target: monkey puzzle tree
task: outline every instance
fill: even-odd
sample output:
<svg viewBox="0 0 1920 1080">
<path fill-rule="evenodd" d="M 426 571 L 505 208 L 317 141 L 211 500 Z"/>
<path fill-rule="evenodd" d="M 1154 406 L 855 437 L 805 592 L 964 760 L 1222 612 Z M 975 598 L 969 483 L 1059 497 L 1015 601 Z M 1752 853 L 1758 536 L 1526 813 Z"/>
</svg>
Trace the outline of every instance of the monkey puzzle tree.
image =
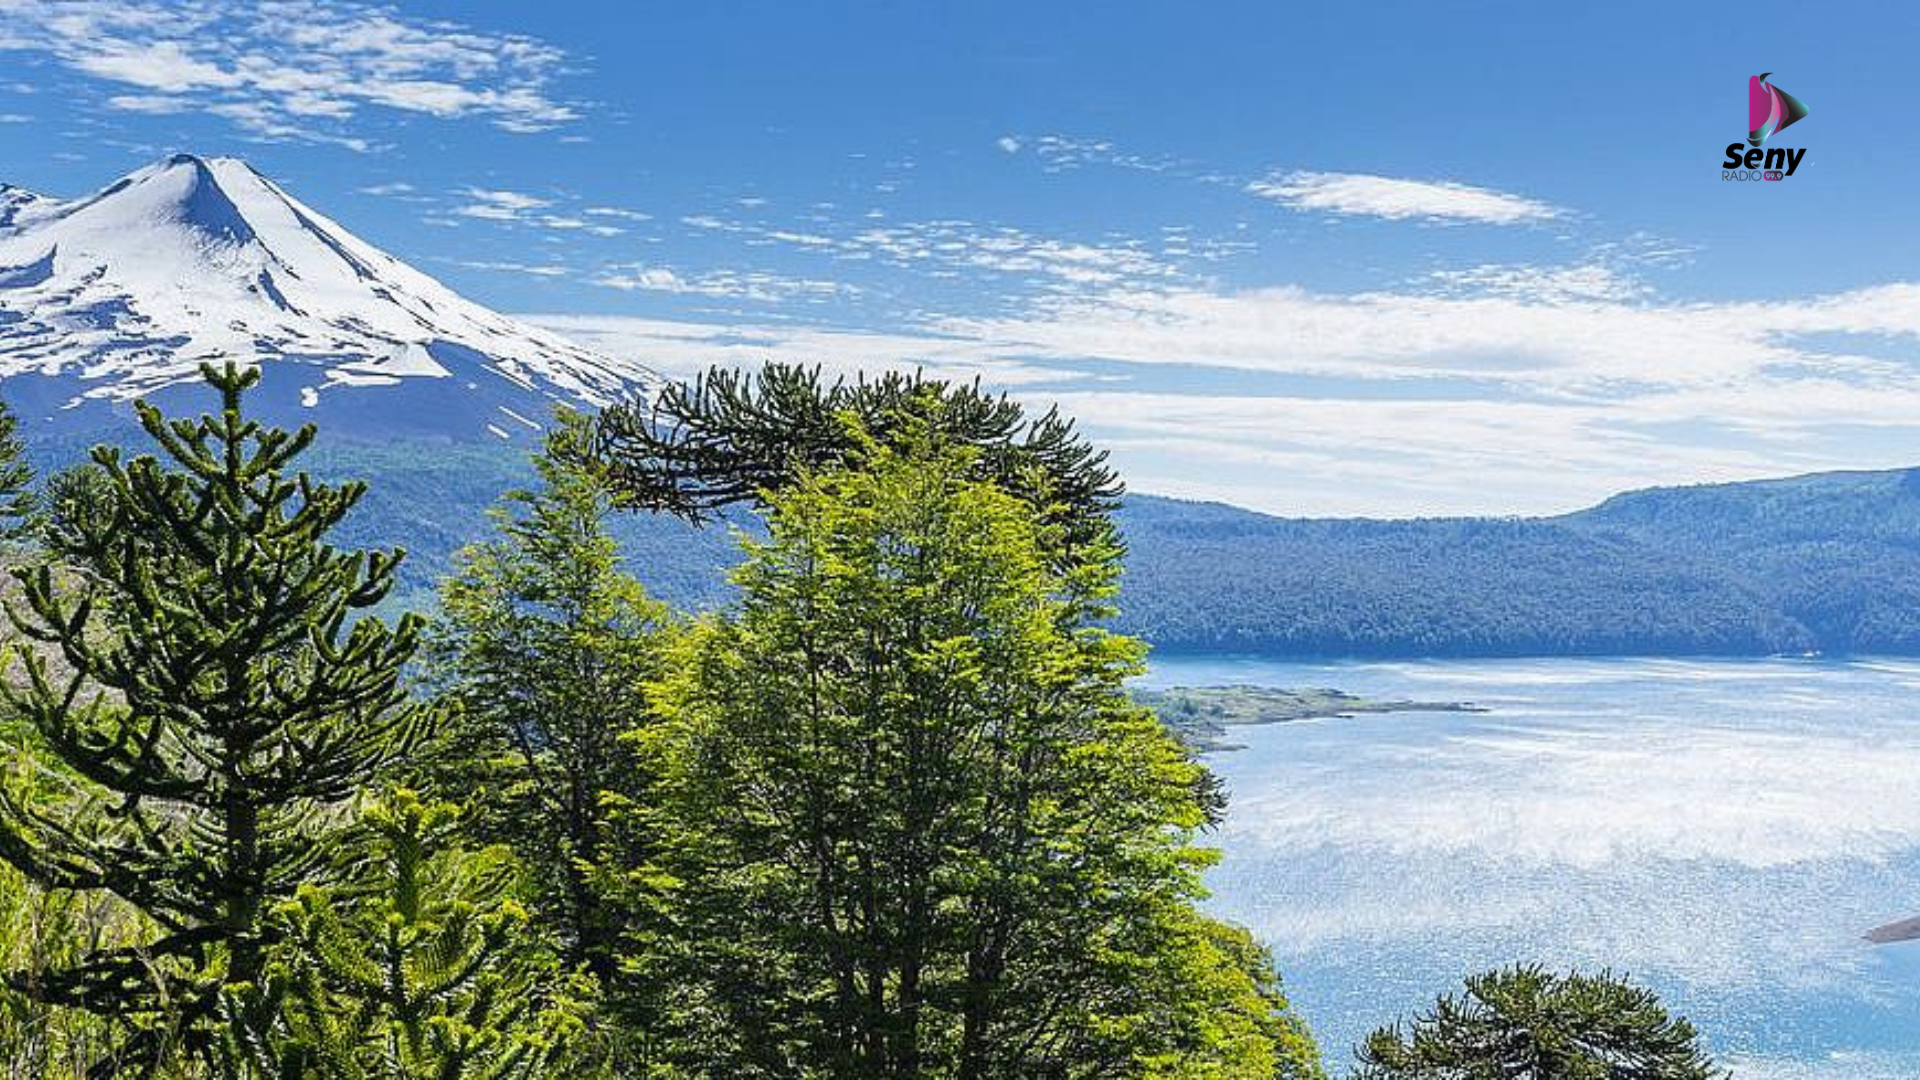
<svg viewBox="0 0 1920 1080">
<path fill-rule="evenodd" d="M 25 447 L 18 434 L 17 418 L 4 402 L 0 402 L 0 541 L 18 540 L 31 530 L 34 501 L 31 489 L 34 473 L 25 458 Z"/>
<path fill-rule="evenodd" d="M 276 905 L 271 915 L 291 947 L 279 951 L 271 976 L 270 1014 L 255 1022 L 234 1024 L 225 1071 L 288 1080 L 543 1080 L 576 1074 L 573 1050 L 581 1029 L 558 958 L 514 897 L 520 870 L 505 847 L 463 848 L 457 807 L 397 788 L 366 810 L 353 847 L 375 869 L 371 881 L 342 891 L 303 885 L 295 899 Z M 242 999 L 235 1008 L 245 1011 L 256 1002 Z"/>
<path fill-rule="evenodd" d="M 669 384 L 652 398 L 615 405 L 596 416 L 592 457 L 623 507 L 672 513 L 698 523 L 733 505 L 760 505 L 765 495 L 791 487 L 806 472 L 858 465 L 874 447 L 897 447 L 914 432 L 928 429 L 951 444 L 974 447 L 969 474 L 1021 499 L 1052 531 L 1056 559 L 1103 551 L 1114 535 L 1108 515 L 1118 507 L 1123 485 L 1105 460 L 1056 409 L 1032 418 L 1012 399 L 988 394 L 978 386 L 892 372 L 868 379 L 823 381 L 820 369 L 769 362 L 757 375 L 716 367 L 691 382 Z"/>
<path fill-rule="evenodd" d="M 1670 1016 L 1653 992 L 1609 975 L 1552 974 L 1536 966 L 1517 966 L 1468 977 L 1464 996 L 1443 996 L 1432 1009 L 1404 1027 L 1397 1025 L 1373 1032 L 1360 1047 L 1356 1080 L 1659 1080 L 1716 1080 L 1725 1076 L 1700 1049 L 1696 1032 L 1686 1019 Z"/>
<path fill-rule="evenodd" d="M 430 725 L 431 708 L 409 700 L 399 677 L 417 647 L 421 621 L 410 615 L 393 627 L 359 614 L 386 596 L 401 554 L 336 551 L 324 539 L 361 498 L 364 485 L 327 486 L 288 470 L 316 433 L 266 428 L 242 415 L 242 396 L 260 374 L 229 367 L 201 369 L 221 398 L 220 415 L 171 421 L 143 401 L 138 419 L 164 455 L 123 462 L 114 448 L 95 449 L 101 490 L 72 506 L 47 533 L 52 566 L 17 569 L 25 600 L 8 614 L 29 643 L 13 648 L 0 692 L 62 769 L 42 776 L 36 792 L 0 794 L 0 856 L 45 888 L 115 894 L 153 920 L 156 936 L 140 948 L 93 951 L 63 970 L 13 974 L 12 981 L 49 1000 L 127 1019 L 142 1032 L 134 1042 L 157 1053 L 162 1018 L 191 1053 L 209 1047 L 223 989 L 258 981 L 273 940 L 266 909 L 329 873 L 328 840 L 346 824 L 342 804 L 412 748 Z"/>
</svg>

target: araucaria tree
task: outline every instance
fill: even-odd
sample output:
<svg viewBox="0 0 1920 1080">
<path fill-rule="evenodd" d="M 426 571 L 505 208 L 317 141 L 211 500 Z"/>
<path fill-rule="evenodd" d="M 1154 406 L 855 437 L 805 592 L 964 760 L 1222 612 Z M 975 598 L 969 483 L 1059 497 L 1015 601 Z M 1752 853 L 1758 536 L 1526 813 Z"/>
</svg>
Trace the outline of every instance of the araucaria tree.
<svg viewBox="0 0 1920 1080">
<path fill-rule="evenodd" d="M 412 790 L 396 789 L 368 808 L 362 819 L 361 853 L 376 870 L 369 887 L 335 894 L 310 886 L 271 913 L 293 947 L 280 951 L 273 976 L 277 1023 L 236 1025 L 229 1062 L 278 1080 L 546 1080 L 571 1075 L 580 1028 L 558 960 L 526 909 L 513 899 L 520 873 L 506 848 L 461 849 L 456 806 L 426 800 Z"/>
<path fill-rule="evenodd" d="M 1441 997 L 1433 1009 L 1406 1025 L 1378 1029 L 1361 1045 L 1356 1080 L 1457 1080 L 1482 1077 L 1521 1080 L 1717 1080 L 1726 1076 L 1700 1048 L 1695 1030 L 1684 1018 L 1671 1017 L 1652 991 L 1609 975 L 1558 975 L 1534 966 L 1516 966 L 1467 978 L 1465 995 Z"/>
<path fill-rule="evenodd" d="M 1054 558 L 1068 522 L 1039 520 L 1028 503 L 983 477 L 979 450 L 941 437 L 941 424 L 908 422 L 884 445 L 854 429 L 859 467 L 798 472 L 787 488 L 767 493 L 769 540 L 749 544 L 737 610 L 702 622 L 679 642 L 656 695 L 668 723 L 641 729 L 636 741 L 662 761 L 678 888 L 670 898 L 686 930 L 686 989 L 677 1037 L 687 1071 L 706 1077 L 957 1078 L 1207 1077 L 1222 1080 L 1315 1075 L 1311 1048 L 1257 953 L 1194 910 L 1209 852 L 1192 844 L 1209 811 L 1204 772 L 1121 685 L 1141 664 L 1140 646 L 1085 624 L 1075 598 L 1110 594 L 1118 568 L 1112 546 L 1082 552 L 1070 579 Z"/>
<path fill-rule="evenodd" d="M 5 402 L 0 402 L 0 541 L 19 540 L 31 530 L 34 501 L 32 492 L 33 472 L 25 457 L 25 447 L 18 433 L 17 419 Z"/>
<path fill-rule="evenodd" d="M 47 889 L 110 892 L 151 919 L 155 936 L 140 949 L 93 951 L 63 970 L 16 974 L 15 983 L 47 1000 L 122 1018 L 139 1027 L 142 1052 L 211 1047 L 222 996 L 261 980 L 274 939 L 267 911 L 306 883 L 325 884 L 331 872 L 329 841 L 347 823 L 341 805 L 417 743 L 433 712 L 408 698 L 400 673 L 415 651 L 421 622 L 410 615 L 393 627 L 361 614 L 387 594 L 400 554 L 338 551 L 324 540 L 362 495 L 362 485 L 326 486 L 289 470 L 315 433 L 265 428 L 242 415 L 242 396 L 259 374 L 230 367 L 202 371 L 222 399 L 220 415 L 171 421 L 143 402 L 139 419 L 164 456 L 124 461 L 109 447 L 94 452 L 105 485 L 49 531 L 52 566 L 19 571 L 25 601 L 9 614 L 29 644 L 13 650 L 0 691 L 63 769 L 43 776 L 37 794 L 8 790 L 0 805 L 0 856 Z"/>
<path fill-rule="evenodd" d="M 769 362 L 756 375 L 717 366 L 691 382 L 669 384 L 656 395 L 611 407 L 595 417 L 592 456 L 620 504 L 632 508 L 672 513 L 698 523 L 733 505 L 760 505 L 765 494 L 792 486 L 806 472 L 858 466 L 873 446 L 894 446 L 924 430 L 954 444 L 974 447 L 968 473 L 1022 499 L 1051 527 L 1055 558 L 1086 552 L 1098 560 L 1111 540 L 1110 513 L 1118 507 L 1123 486 L 1102 452 L 1092 447 L 1056 409 L 1032 418 L 1013 399 L 986 393 L 978 386 L 895 372 L 852 380 L 824 381 L 819 369 Z"/>
</svg>

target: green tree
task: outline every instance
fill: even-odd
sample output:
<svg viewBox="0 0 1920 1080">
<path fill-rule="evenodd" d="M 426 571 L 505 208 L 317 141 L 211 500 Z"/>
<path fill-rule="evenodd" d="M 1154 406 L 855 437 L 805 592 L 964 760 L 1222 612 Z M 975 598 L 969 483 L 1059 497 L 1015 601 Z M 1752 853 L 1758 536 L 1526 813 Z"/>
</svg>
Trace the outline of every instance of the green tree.
<svg viewBox="0 0 1920 1080">
<path fill-rule="evenodd" d="M 111 520 L 114 502 L 113 484 L 105 471 L 89 459 L 58 471 L 48 477 L 42 497 L 43 528 L 52 532 L 73 535 L 83 527 L 83 520 Z"/>
<path fill-rule="evenodd" d="M 734 505 L 760 505 L 765 495 L 792 486 L 807 472 L 858 464 L 874 444 L 893 445 L 930 426 L 951 442 L 976 447 L 971 472 L 1024 499 L 1050 525 L 1061 556 L 1084 550 L 1097 560 L 1114 538 L 1108 516 L 1118 506 L 1123 487 L 1103 453 L 1091 447 L 1055 409 L 1032 419 L 1010 398 L 985 394 L 978 384 L 953 384 L 916 374 L 889 373 L 870 379 L 822 381 L 820 369 L 770 362 L 756 375 L 716 366 L 690 383 L 671 383 L 647 398 L 617 405 L 598 414 L 593 458 L 624 507 L 672 513 L 699 523 Z"/>
<path fill-rule="evenodd" d="M 588 435 L 583 418 L 562 415 L 536 464 L 543 482 L 539 489 L 511 492 L 495 515 L 501 537 L 466 549 L 442 590 L 445 618 L 436 641 L 440 676 L 459 705 L 452 757 L 456 790 L 485 793 L 475 801 L 474 826 L 483 839 L 507 843 L 531 870 L 534 906 L 559 939 L 568 964 L 587 968 L 622 1007 L 629 1043 L 643 1042 L 651 983 L 638 970 L 645 948 L 645 915 L 595 876 L 612 856 L 605 807 L 608 800 L 634 806 L 651 802 L 651 783 L 622 733 L 647 721 L 646 683 L 658 674 L 659 637 L 668 615 L 621 566 L 616 544 L 603 527 L 609 499 L 593 475 L 570 463 L 567 451 Z M 623 860 L 642 867 L 649 861 L 644 834 L 625 831 Z"/>
<path fill-rule="evenodd" d="M 1596 976 L 1550 973 L 1537 966 L 1517 966 L 1468 977 L 1464 995 L 1440 997 L 1433 1010 L 1406 1024 L 1376 1030 L 1360 1047 L 1357 1080 L 1706 1080 L 1725 1076 L 1700 1049 L 1696 1032 L 1684 1018 L 1671 1017 L 1653 992 L 1606 973 Z"/>
<path fill-rule="evenodd" d="M 1037 520 L 1029 504 L 981 477 L 978 448 L 953 446 L 929 423 L 887 445 L 863 441 L 859 468 L 800 474 L 787 489 L 768 493 L 770 539 L 749 543 L 738 611 L 704 620 L 682 638 L 656 692 L 669 724 L 640 729 L 635 739 L 665 762 L 665 816 L 676 831 L 671 856 L 680 884 L 672 898 L 688 945 L 681 1045 L 699 1076 L 1057 1078 L 1128 1076 L 1231 1078 L 1289 1075 L 1283 1032 L 1301 1039 L 1273 985 L 1193 910 L 1209 853 L 1191 841 L 1208 816 L 1206 773 L 1122 687 L 1142 662 L 1139 644 L 1079 623 L 1072 595 L 1110 594 L 1118 563 L 1111 545 L 1068 575 L 1054 564 L 1061 524 Z"/>
<path fill-rule="evenodd" d="M 513 895 L 520 869 L 504 846 L 465 851 L 460 845 L 459 809 L 399 788 L 364 813 L 355 837 L 376 871 L 370 885 L 331 890 L 308 884 L 272 912 L 284 942 L 268 979 L 269 993 L 230 1000 L 230 1010 L 261 1014 L 230 1025 L 226 1072 L 297 1080 L 530 1080 L 575 1075 L 571 1045 L 581 1028 L 559 960 Z"/>
<path fill-rule="evenodd" d="M 35 503 L 32 491 L 33 473 L 26 459 L 24 444 L 19 434 L 16 416 L 4 402 L 0 402 L 0 541 L 12 541 L 24 538 L 32 532 Z"/>
<path fill-rule="evenodd" d="M 50 566 L 17 570 L 25 602 L 9 615 L 34 647 L 16 647 L 0 691 L 59 769 L 44 771 L 32 790 L 0 789 L 0 856 L 46 889 L 116 895 L 153 922 L 156 936 L 136 948 L 99 948 L 56 970 L 12 973 L 11 982 L 48 1000 L 126 1019 L 144 1029 L 139 1044 L 158 1055 L 175 1036 L 193 1054 L 210 1047 L 224 985 L 257 983 L 273 940 L 266 909 L 328 872 L 328 840 L 343 828 L 347 800 L 420 742 L 433 711 L 409 699 L 399 676 L 416 649 L 421 622 L 410 616 L 394 627 L 355 615 L 381 600 L 401 555 L 337 551 L 323 540 L 362 496 L 363 485 L 326 486 L 288 470 L 316 433 L 265 428 L 242 415 L 242 397 L 259 373 L 202 369 L 223 402 L 220 415 L 173 421 L 141 402 L 140 422 L 172 465 L 148 455 L 124 463 L 115 449 L 98 447 L 92 456 L 106 485 L 49 530 Z"/>
</svg>

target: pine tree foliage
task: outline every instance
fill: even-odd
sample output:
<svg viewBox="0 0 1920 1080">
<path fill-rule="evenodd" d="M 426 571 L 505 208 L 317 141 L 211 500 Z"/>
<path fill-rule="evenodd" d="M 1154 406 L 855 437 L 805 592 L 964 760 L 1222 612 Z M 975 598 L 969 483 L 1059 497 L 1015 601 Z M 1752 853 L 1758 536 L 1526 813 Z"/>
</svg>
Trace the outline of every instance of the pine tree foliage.
<svg viewBox="0 0 1920 1080">
<path fill-rule="evenodd" d="M 32 489 L 33 472 L 26 460 L 24 444 L 19 434 L 16 416 L 4 402 L 0 402 L 0 541 L 20 540 L 32 531 L 35 502 Z"/>
<path fill-rule="evenodd" d="M 272 913 L 284 930 L 265 1005 L 236 994 L 228 1008 L 238 1018 L 251 1012 L 267 1019 L 233 1022 L 229 1051 L 236 1071 L 289 1080 L 524 1080 L 573 1075 L 569 1043 L 581 1031 L 568 979 L 525 909 L 513 897 L 521 870 L 504 847 L 463 850 L 457 808 L 398 788 L 366 811 L 358 832 L 374 874 L 369 888 L 330 890 L 308 885 Z"/>
<path fill-rule="evenodd" d="M 448 694 L 459 702 L 449 780 L 474 802 L 473 826 L 482 838 L 507 844 L 533 870 L 533 902 L 560 941 L 568 964 L 585 967 L 627 1006 L 646 989 L 633 975 L 643 932 L 634 912 L 594 879 L 611 854 L 605 807 L 610 800 L 632 805 L 650 800 L 650 780 L 621 734 L 644 722 L 649 713 L 644 687 L 659 674 L 659 637 L 669 614 L 622 567 L 616 544 L 604 528 L 609 499 L 593 474 L 571 463 L 569 452 L 590 435 L 583 418 L 562 415 L 536 465 L 543 482 L 538 489 L 510 493 L 495 516 L 500 536 L 462 552 L 456 574 L 443 584 L 444 623 L 437 638 L 438 670 Z M 647 855 L 627 846 L 627 861 L 644 864 Z"/>
<path fill-rule="evenodd" d="M 931 424 L 942 438 L 977 448 L 973 473 L 1020 497 L 1058 527 L 1063 551 L 1079 551 L 1111 539 L 1107 515 L 1117 508 L 1124 488 L 1102 451 L 1094 450 L 1055 409 L 1032 419 L 1009 397 L 986 394 L 978 384 L 953 384 L 916 373 L 824 381 L 820 369 L 769 362 L 757 375 L 717 366 L 690 383 L 670 383 L 651 399 L 624 403 L 598 414 L 595 456 L 624 507 L 673 513 L 698 523 L 729 506 L 759 503 L 765 493 L 790 487 L 803 473 L 855 464 L 867 453 L 867 438 L 885 447 Z"/>
<path fill-rule="evenodd" d="M 342 804 L 417 743 L 433 712 L 408 698 L 400 673 L 416 650 L 421 620 L 408 616 L 395 627 L 357 615 L 386 595 L 401 554 L 341 552 L 324 541 L 362 495 L 362 485 L 326 486 L 290 470 L 315 433 L 265 428 L 243 416 L 242 398 L 259 374 L 203 368 L 222 401 L 220 415 L 172 421 L 142 402 L 139 419 L 164 456 L 123 461 L 111 447 L 95 450 L 93 492 L 48 531 L 52 566 L 16 570 L 25 598 L 9 615 L 31 646 L 15 648 L 0 690 L 57 768 L 46 770 L 33 795 L 9 787 L 0 798 L 0 856 L 46 889 L 112 893 L 140 911 L 158 930 L 140 949 L 100 949 L 59 970 L 14 974 L 48 999 L 155 1026 L 167 1019 L 196 1053 L 207 1046 L 221 984 L 257 981 L 273 936 L 263 920 L 268 906 L 327 874 L 327 839 L 339 830 Z"/>
<path fill-rule="evenodd" d="M 1407 1024 L 1377 1030 L 1361 1045 L 1356 1080 L 1449 1080 L 1484 1077 L 1520 1080 L 1715 1080 L 1726 1076 L 1700 1049 L 1696 1032 L 1684 1018 L 1670 1016 L 1652 991 L 1610 975 L 1554 974 L 1536 966 L 1517 966 L 1468 977 L 1464 995 L 1441 997 L 1433 1009 Z"/>
<path fill-rule="evenodd" d="M 107 520 L 111 518 L 114 495 L 112 482 L 105 471 L 89 459 L 49 475 L 41 499 L 44 515 L 43 528 L 74 536 L 87 520 Z"/>
<path fill-rule="evenodd" d="M 666 761 L 677 889 L 670 899 L 690 941 L 682 1039 L 689 1069 L 699 1076 L 1046 1078 L 1311 1076 L 1281 1071 L 1295 1026 L 1245 953 L 1234 956 L 1194 909 L 1209 854 L 1191 841 L 1207 818 L 1202 770 L 1122 688 L 1141 663 L 1139 644 L 1078 623 L 1068 595 L 1111 590 L 1115 559 L 1086 560 L 1071 581 L 1051 564 L 1060 525 L 1037 523 L 1029 505 L 979 476 L 977 448 L 952 446 L 932 423 L 902 437 L 902 448 L 864 445 L 861 468 L 802 474 L 787 490 L 770 493 L 769 540 L 749 544 L 738 611 L 707 620 L 683 638 L 657 694 L 671 722 L 635 735 Z"/>
</svg>

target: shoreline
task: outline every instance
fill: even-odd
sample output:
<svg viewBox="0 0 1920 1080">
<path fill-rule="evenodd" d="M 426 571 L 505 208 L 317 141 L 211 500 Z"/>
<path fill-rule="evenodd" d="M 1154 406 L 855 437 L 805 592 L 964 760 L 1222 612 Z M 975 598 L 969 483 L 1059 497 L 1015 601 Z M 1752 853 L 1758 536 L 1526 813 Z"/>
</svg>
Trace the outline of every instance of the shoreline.
<svg viewBox="0 0 1920 1080">
<path fill-rule="evenodd" d="M 1333 688 L 1277 688 L 1246 684 L 1218 686 L 1177 686 L 1161 689 L 1139 689 L 1132 691 L 1133 700 L 1153 710 L 1174 734 L 1197 753 L 1211 753 L 1242 749 L 1243 745 L 1226 741 L 1227 729 L 1322 719 L 1352 718 L 1359 715 L 1410 712 L 1485 713 L 1490 709 L 1470 702 L 1435 702 L 1404 699 L 1371 699 Z"/>
</svg>

